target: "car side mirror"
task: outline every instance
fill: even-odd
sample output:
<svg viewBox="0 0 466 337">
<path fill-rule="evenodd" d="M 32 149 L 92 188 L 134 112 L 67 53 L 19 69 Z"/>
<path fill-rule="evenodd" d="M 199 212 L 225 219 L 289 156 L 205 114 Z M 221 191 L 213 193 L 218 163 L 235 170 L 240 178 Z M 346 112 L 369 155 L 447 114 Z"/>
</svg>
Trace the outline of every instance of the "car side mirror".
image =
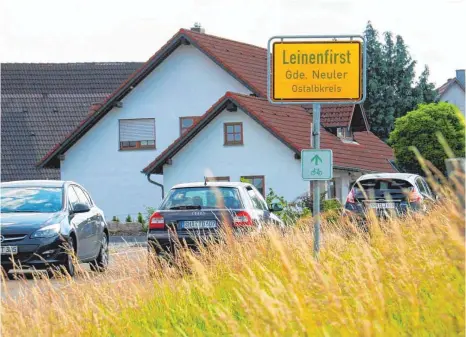
<svg viewBox="0 0 466 337">
<path fill-rule="evenodd" d="M 76 203 L 73 208 L 72 213 L 84 213 L 90 211 L 90 207 L 86 204 L 82 203 Z"/>
<path fill-rule="evenodd" d="M 269 211 L 272 212 L 278 212 L 283 211 L 283 207 L 279 204 L 278 203 L 274 203 L 269 206 Z"/>
</svg>

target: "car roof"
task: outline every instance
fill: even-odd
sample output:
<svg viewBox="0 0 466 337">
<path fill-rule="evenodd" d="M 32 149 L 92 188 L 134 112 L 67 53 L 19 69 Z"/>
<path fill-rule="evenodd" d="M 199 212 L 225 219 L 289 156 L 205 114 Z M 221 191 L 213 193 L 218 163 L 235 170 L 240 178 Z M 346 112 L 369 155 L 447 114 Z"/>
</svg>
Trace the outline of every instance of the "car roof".
<svg viewBox="0 0 466 337">
<path fill-rule="evenodd" d="M 0 185 L 2 188 L 11 187 L 52 187 L 57 188 L 62 187 L 69 182 L 65 181 L 57 180 L 20 180 L 22 181 L 18 181 L 2 182 Z"/>
<path fill-rule="evenodd" d="M 373 179 L 399 179 L 408 181 L 413 182 L 417 177 L 421 177 L 420 176 L 416 174 L 406 173 L 377 173 L 375 174 L 365 174 L 358 178 L 358 181 L 362 180 Z"/>
<path fill-rule="evenodd" d="M 178 184 L 172 187 L 172 189 L 184 188 L 197 187 L 203 187 L 205 186 L 210 187 L 208 186 L 215 187 L 243 187 L 250 186 L 252 185 L 248 183 L 238 182 L 206 182 L 208 183 L 202 182 L 193 182 L 189 183 L 186 183 Z"/>
</svg>

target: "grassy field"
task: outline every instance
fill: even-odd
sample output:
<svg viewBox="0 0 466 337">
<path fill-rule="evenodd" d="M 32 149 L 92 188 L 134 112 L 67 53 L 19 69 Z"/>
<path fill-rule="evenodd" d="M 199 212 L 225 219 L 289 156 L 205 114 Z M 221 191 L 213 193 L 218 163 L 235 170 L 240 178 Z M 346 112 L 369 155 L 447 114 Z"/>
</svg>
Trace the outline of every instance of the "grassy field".
<svg viewBox="0 0 466 337">
<path fill-rule="evenodd" d="M 373 223 L 370 234 L 363 234 L 350 224 L 323 224 L 323 247 L 318 260 L 314 258 L 312 248 L 313 237 L 308 221 L 302 221 L 283 236 L 273 230 L 210 247 L 195 255 L 187 254 L 183 260 L 189 271 L 161 265 L 158 275 L 148 276 L 146 254 L 133 255 L 121 260 L 118 270 L 99 276 L 84 271 L 74 280 L 63 280 L 64 287 L 59 290 L 53 287 L 33 287 L 24 299 L 3 299 L 1 336 L 464 336 L 465 324 L 464 286 L 465 282 L 464 218 L 449 204 L 434 210 L 426 217 L 409 218 L 400 222 Z"/>
</svg>

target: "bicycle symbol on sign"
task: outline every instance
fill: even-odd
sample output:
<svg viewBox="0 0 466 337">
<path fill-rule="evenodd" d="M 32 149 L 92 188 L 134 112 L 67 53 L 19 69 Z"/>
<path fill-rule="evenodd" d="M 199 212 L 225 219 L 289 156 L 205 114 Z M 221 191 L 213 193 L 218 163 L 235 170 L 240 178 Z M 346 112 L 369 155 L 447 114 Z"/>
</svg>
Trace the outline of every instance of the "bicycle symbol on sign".
<svg viewBox="0 0 466 337">
<path fill-rule="evenodd" d="M 317 175 L 320 176 L 322 175 L 322 171 L 320 169 L 316 168 L 315 168 L 311 171 L 311 175 L 313 176 Z"/>
</svg>

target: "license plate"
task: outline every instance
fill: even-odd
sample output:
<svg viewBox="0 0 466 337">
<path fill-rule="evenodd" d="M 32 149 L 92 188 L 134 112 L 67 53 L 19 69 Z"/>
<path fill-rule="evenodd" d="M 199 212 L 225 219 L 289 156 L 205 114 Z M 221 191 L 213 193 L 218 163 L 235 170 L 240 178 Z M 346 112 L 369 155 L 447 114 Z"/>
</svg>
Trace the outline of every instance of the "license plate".
<svg viewBox="0 0 466 337">
<path fill-rule="evenodd" d="M 213 228 L 217 227 L 217 221 L 215 220 L 200 220 L 198 221 L 182 221 L 181 225 L 183 229 L 204 229 Z"/>
<path fill-rule="evenodd" d="M 13 254 L 14 255 L 18 253 L 18 251 L 17 246 L 2 246 L 1 249 L 1 254 L 4 255 L 9 255 Z"/>
<path fill-rule="evenodd" d="M 395 208 L 395 204 L 393 203 L 370 203 L 369 206 L 369 208 L 374 209 L 393 209 Z"/>
</svg>

